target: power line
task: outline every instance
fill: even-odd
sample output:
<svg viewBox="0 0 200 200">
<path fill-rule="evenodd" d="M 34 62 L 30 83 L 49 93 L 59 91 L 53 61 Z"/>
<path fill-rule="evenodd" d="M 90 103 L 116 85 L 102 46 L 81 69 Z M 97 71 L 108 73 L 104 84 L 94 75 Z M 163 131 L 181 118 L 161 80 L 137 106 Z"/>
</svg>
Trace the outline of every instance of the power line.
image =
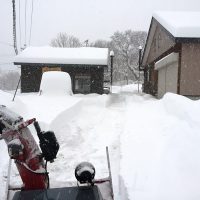
<svg viewBox="0 0 200 200">
<path fill-rule="evenodd" d="M 19 1 L 19 29 L 20 43 L 20 50 L 22 45 L 21 40 L 21 5 L 20 0 Z"/>
<path fill-rule="evenodd" d="M 25 44 L 24 44 L 26 47 L 26 30 L 27 28 L 26 29 L 27 23 L 27 11 L 26 13 L 27 7 L 27 0 L 25 0 Z"/>
<path fill-rule="evenodd" d="M 31 22 L 30 29 L 29 42 L 29 47 L 30 45 L 31 38 L 32 30 L 32 25 L 33 13 L 34 9 L 33 0 L 32 0 L 32 4 L 31 17 Z"/>
</svg>

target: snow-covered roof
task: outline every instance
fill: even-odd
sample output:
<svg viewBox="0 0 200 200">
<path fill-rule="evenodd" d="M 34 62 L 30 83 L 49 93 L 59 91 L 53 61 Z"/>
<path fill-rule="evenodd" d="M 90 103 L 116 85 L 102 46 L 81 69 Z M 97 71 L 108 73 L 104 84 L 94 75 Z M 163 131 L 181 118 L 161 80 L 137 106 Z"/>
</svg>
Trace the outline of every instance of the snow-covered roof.
<svg viewBox="0 0 200 200">
<path fill-rule="evenodd" d="M 35 63 L 54 64 L 76 64 L 97 65 L 107 65 L 108 61 L 108 49 L 106 48 L 83 47 L 78 48 L 59 48 L 46 46 L 44 47 L 28 47 L 13 59 L 15 64 L 24 63 Z"/>
<path fill-rule="evenodd" d="M 173 63 L 178 62 L 178 55 L 180 54 L 176 53 L 174 53 L 174 52 L 166 56 L 157 62 L 155 64 L 155 70 L 158 70 L 164 67 L 171 65 Z"/>
<path fill-rule="evenodd" d="M 153 17 L 165 28 L 175 37 L 192 38 L 200 38 L 200 12 L 182 11 L 158 11 L 153 14 Z"/>
</svg>

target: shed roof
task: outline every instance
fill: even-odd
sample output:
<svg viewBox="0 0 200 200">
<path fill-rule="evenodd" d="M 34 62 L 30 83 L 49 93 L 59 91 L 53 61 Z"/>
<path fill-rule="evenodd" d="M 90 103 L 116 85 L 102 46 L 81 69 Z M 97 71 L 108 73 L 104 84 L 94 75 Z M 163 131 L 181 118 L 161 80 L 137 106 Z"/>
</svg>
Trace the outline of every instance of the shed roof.
<svg viewBox="0 0 200 200">
<path fill-rule="evenodd" d="M 165 28 L 175 37 L 192 38 L 200 38 L 200 12 L 184 11 L 158 11 L 153 14 L 153 17 Z"/>
<path fill-rule="evenodd" d="M 28 47 L 18 55 L 14 57 L 14 64 L 32 63 L 45 64 L 74 64 L 93 65 L 107 65 L 108 61 L 108 49 L 106 48 L 83 47 L 77 48 L 59 48 L 46 46 L 44 47 Z"/>
</svg>

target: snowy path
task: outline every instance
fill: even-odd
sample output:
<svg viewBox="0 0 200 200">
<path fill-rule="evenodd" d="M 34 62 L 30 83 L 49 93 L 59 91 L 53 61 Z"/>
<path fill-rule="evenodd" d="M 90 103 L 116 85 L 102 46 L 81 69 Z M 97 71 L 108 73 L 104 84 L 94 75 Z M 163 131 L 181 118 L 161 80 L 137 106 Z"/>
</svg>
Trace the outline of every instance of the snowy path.
<svg viewBox="0 0 200 200">
<path fill-rule="evenodd" d="M 116 200 L 169 200 L 200 200 L 200 161 L 199 157 L 200 153 L 200 136 L 199 132 L 200 128 L 200 101 L 192 101 L 184 97 L 178 95 L 170 94 L 165 95 L 163 99 L 157 100 L 148 95 L 138 94 L 135 86 L 127 86 L 123 88 L 118 87 L 115 94 L 107 95 L 75 95 L 67 100 L 65 97 L 57 99 L 47 99 L 34 96 L 20 96 L 15 103 L 11 103 L 7 104 L 7 94 L 0 92 L 0 100 L 9 107 L 21 114 L 26 113 L 25 118 L 37 114 L 38 120 L 45 124 L 45 128 L 54 130 L 58 139 L 60 144 L 60 148 L 58 156 L 54 163 L 49 164 L 48 168 L 50 173 L 51 187 L 60 187 L 69 185 L 70 180 L 75 183 L 74 168 L 79 162 L 86 161 L 93 163 L 96 168 L 96 178 L 100 178 L 108 176 L 105 146 L 109 146 L 115 197 Z M 0 200 L 2 196 L 5 178 L 7 161 L 7 150 L 0 140 L 0 146 L 1 150 L 0 155 Z M 12 182 L 19 183 L 19 179 L 16 169 L 13 168 Z M 49 124 L 44 115 L 48 112 L 48 107 L 51 107 L 51 115 Z M 39 100 L 29 102 L 34 98 Z"/>
<path fill-rule="evenodd" d="M 68 118 L 62 119 L 62 129 L 58 123 L 56 128 L 54 122 L 54 129 L 61 144 L 60 152 L 56 161 L 50 168 L 50 175 L 54 181 L 52 187 L 59 187 L 61 182 L 66 186 L 66 180 L 70 181 L 74 181 L 74 169 L 77 164 L 82 161 L 88 161 L 94 164 L 96 171 L 96 178 L 103 178 L 108 176 L 108 172 L 105 147 L 109 147 L 113 178 L 114 192 L 117 198 L 119 195 L 119 187 L 120 153 L 120 135 L 123 131 L 124 99 L 121 99 L 121 96 L 117 95 L 109 96 L 110 97 L 105 96 L 107 99 L 102 102 L 102 105 L 96 106 L 99 102 L 98 96 L 96 99 L 92 98 L 87 98 L 83 100 L 82 105 L 79 105 L 79 110 L 78 114 L 70 115 L 70 119 Z M 61 175 L 59 171 L 66 172 Z M 59 166 L 55 163 L 59 162 Z"/>
</svg>

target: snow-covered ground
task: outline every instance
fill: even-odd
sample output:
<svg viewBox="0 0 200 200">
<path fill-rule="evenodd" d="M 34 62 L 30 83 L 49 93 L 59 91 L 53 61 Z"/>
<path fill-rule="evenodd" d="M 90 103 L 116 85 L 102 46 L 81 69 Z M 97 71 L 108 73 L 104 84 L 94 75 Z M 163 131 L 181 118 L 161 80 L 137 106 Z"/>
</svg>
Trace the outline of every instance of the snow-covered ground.
<svg viewBox="0 0 200 200">
<path fill-rule="evenodd" d="M 193 101 L 181 96 L 169 93 L 164 96 L 160 101 L 150 96 L 142 93 L 138 94 L 136 85 L 130 85 L 122 87 L 113 87 L 112 94 L 106 95 L 96 95 L 98 94 L 65 96 L 64 95 L 52 96 L 39 95 L 34 93 L 26 94 L 19 94 L 14 102 L 11 101 L 12 97 L 11 94 L 0 91 L 0 104 L 6 105 L 14 111 L 20 114 L 26 119 L 36 117 L 44 130 L 50 129 L 54 131 L 60 144 L 60 149 L 57 158 L 54 163 L 48 165 L 48 169 L 50 174 L 51 187 L 59 187 L 68 185 L 71 180 L 75 182 L 74 169 L 77 164 L 82 161 L 88 161 L 94 164 L 96 171 L 96 179 L 108 176 L 105 147 L 109 146 L 115 198 L 117 200 L 200 200 L 200 142 L 200 101 Z M 3 199 L 7 171 L 8 159 L 7 150 L 4 141 L 0 141 L 0 199 Z M 14 165 L 12 168 L 11 185 L 20 184 L 20 179 Z M 34 129 L 30 127 L 35 138 L 37 139 Z"/>
</svg>

